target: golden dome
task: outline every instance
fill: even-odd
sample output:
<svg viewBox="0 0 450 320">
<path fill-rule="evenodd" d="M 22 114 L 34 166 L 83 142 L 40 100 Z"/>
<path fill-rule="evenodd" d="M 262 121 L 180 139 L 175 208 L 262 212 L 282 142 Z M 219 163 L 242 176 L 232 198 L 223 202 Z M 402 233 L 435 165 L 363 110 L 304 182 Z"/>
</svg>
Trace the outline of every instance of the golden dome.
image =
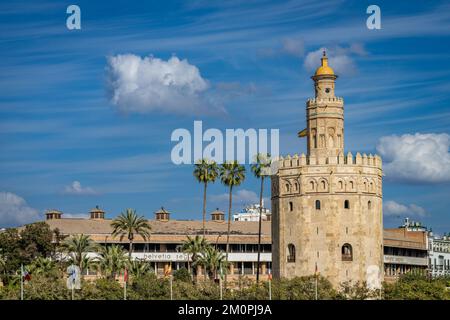
<svg viewBox="0 0 450 320">
<path fill-rule="evenodd" d="M 328 75 L 335 75 L 334 72 L 334 70 L 330 67 L 328 65 L 328 58 L 325 51 L 323 51 L 323 56 L 321 59 L 321 66 L 318 68 L 317 69 L 315 73 L 315 76 Z"/>
</svg>

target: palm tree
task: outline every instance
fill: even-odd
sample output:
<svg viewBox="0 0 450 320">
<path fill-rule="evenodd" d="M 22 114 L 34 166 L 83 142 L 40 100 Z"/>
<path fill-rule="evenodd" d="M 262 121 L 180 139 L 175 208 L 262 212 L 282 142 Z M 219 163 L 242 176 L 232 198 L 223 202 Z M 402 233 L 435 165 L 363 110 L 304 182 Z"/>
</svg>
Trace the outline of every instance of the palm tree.
<svg viewBox="0 0 450 320">
<path fill-rule="evenodd" d="M 229 187 L 229 198 L 228 221 L 227 233 L 226 248 L 226 265 L 228 265 L 229 245 L 230 228 L 231 228 L 232 195 L 233 187 L 238 186 L 245 180 L 245 167 L 241 165 L 235 160 L 230 162 L 226 162 L 220 166 L 220 175 L 221 181 L 224 185 Z M 226 290 L 227 284 L 227 271 L 225 274 L 225 281 L 224 286 Z"/>
<path fill-rule="evenodd" d="M 55 270 L 55 263 L 52 259 L 41 257 L 39 257 L 35 259 L 34 260 L 30 266 L 29 270 L 31 274 L 35 275 L 40 274 L 48 275 L 49 274 L 53 271 Z"/>
<path fill-rule="evenodd" d="M 187 240 L 182 244 L 182 248 L 181 249 L 182 251 L 191 255 L 194 277 L 195 278 L 197 274 L 197 272 L 196 268 L 198 267 L 197 260 L 200 254 L 208 244 L 208 243 L 204 237 L 201 237 L 197 235 L 194 237 L 187 236 Z"/>
<path fill-rule="evenodd" d="M 97 267 L 101 272 L 105 276 L 110 279 L 114 279 L 118 273 L 120 273 L 127 265 L 128 260 L 126 253 L 120 245 L 113 245 L 109 246 L 102 246 L 99 251 L 99 255 L 97 259 Z"/>
<path fill-rule="evenodd" d="M 204 248 L 203 252 L 199 256 L 197 263 L 205 268 L 205 273 L 208 272 L 209 279 L 214 280 L 217 276 L 217 271 L 221 265 L 221 263 L 223 267 L 223 263 L 225 256 L 222 251 L 218 250 L 213 246 L 209 245 Z"/>
<path fill-rule="evenodd" d="M 151 268 L 149 263 L 143 260 L 135 259 L 137 260 L 132 260 L 127 262 L 127 267 L 129 274 L 130 275 L 135 278 L 139 278 L 143 276 L 152 272 L 152 268 Z"/>
<path fill-rule="evenodd" d="M 259 206 L 259 216 L 258 237 L 257 271 L 256 280 L 259 284 L 260 266 L 261 242 L 262 217 L 263 198 L 264 186 L 264 180 L 266 175 L 268 175 L 268 170 L 270 167 L 271 162 L 270 158 L 270 154 L 257 154 L 255 163 L 251 165 L 251 169 L 257 179 L 261 179 L 260 197 Z"/>
<path fill-rule="evenodd" d="M 202 159 L 195 164 L 195 168 L 193 173 L 198 182 L 203 183 L 204 187 L 203 198 L 203 235 L 205 238 L 206 232 L 206 204 L 207 186 L 210 182 L 214 183 L 218 175 L 218 169 L 217 164 L 213 161 L 209 161 L 206 159 Z"/>
<path fill-rule="evenodd" d="M 113 228 L 112 236 L 114 237 L 119 235 L 121 241 L 125 235 L 127 236 L 129 243 L 129 248 L 128 257 L 130 261 L 131 259 L 133 248 L 133 242 L 135 235 L 139 235 L 145 240 L 150 237 L 150 232 L 151 228 L 144 216 L 137 216 L 136 211 L 132 209 L 126 209 L 125 213 L 122 212 L 120 216 L 112 221 L 111 225 Z"/>
<path fill-rule="evenodd" d="M 80 234 L 71 237 L 65 240 L 62 246 L 69 255 L 69 259 L 71 263 L 77 265 L 80 269 L 81 274 L 87 268 L 89 263 L 91 259 L 87 255 L 88 252 L 97 251 L 97 245 L 92 241 L 88 235 Z"/>
</svg>

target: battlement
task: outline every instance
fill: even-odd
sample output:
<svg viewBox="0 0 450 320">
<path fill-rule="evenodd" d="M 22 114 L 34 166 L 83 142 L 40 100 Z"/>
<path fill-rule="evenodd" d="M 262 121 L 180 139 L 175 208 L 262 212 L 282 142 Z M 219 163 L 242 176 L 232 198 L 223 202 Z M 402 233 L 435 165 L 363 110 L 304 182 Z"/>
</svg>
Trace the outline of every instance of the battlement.
<svg viewBox="0 0 450 320">
<path fill-rule="evenodd" d="M 376 155 L 369 154 L 363 153 L 362 155 L 358 152 L 354 157 L 350 151 L 345 157 L 342 153 L 337 156 L 322 157 L 308 156 L 302 153 L 302 155 L 294 154 L 294 156 L 288 155 L 284 157 L 280 156 L 277 160 L 279 161 L 279 168 L 294 168 L 303 166 L 316 165 L 331 165 L 368 166 L 375 167 L 381 169 L 382 167 L 382 160 L 380 156 Z"/>
<path fill-rule="evenodd" d="M 344 101 L 342 97 L 331 97 L 329 98 L 308 98 L 307 101 L 307 105 L 318 103 L 318 104 L 325 103 L 334 103 L 332 102 L 339 103 L 344 103 Z"/>
</svg>

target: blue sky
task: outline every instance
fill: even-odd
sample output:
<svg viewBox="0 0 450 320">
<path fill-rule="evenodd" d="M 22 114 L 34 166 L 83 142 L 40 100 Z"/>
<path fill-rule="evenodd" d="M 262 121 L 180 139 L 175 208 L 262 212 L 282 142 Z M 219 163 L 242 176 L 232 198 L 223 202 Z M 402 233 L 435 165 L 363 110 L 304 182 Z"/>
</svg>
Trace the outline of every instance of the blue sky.
<svg viewBox="0 0 450 320">
<path fill-rule="evenodd" d="M 378 153 L 383 156 L 386 176 L 384 182 L 385 226 L 398 226 L 405 215 L 422 222 L 441 233 L 450 231 L 450 156 L 448 150 L 450 138 L 450 6 L 444 1 L 380 1 L 382 30 L 368 30 L 366 9 L 372 2 L 356 1 L 98 1 L 79 1 L 75 3 L 81 8 L 81 30 L 67 30 L 66 23 L 68 2 L 60 1 L 39 2 L 15 1 L 0 4 L 0 225 L 11 226 L 41 218 L 46 208 L 58 208 L 70 217 L 85 214 L 95 205 L 101 205 L 112 218 L 129 206 L 149 217 L 163 205 L 178 219 L 201 218 L 202 187 L 193 179 L 191 165 L 174 166 L 170 159 L 172 131 L 177 128 L 192 129 L 194 120 L 202 120 L 204 128 L 280 128 L 280 148 L 282 154 L 306 152 L 305 141 L 296 137 L 297 132 L 305 127 L 305 100 L 313 95 L 311 75 L 319 60 L 321 48 L 326 48 L 332 65 L 339 75 L 336 94 L 345 98 L 345 151 Z M 124 93 L 114 102 L 114 94 L 127 89 L 126 61 L 133 58 L 145 73 L 158 73 L 154 66 L 170 67 L 169 60 L 175 58 L 185 62 L 181 71 L 194 71 L 190 78 L 184 73 L 173 81 L 182 81 L 188 89 L 166 92 L 159 104 L 146 95 L 145 78 L 140 84 L 144 89 L 132 109 L 129 100 L 137 98 Z M 245 183 L 237 189 L 235 210 L 256 199 L 258 183 L 249 172 Z M 208 210 L 226 209 L 225 188 L 218 182 L 209 189 Z M 155 80 L 156 89 L 164 87 Z"/>
</svg>

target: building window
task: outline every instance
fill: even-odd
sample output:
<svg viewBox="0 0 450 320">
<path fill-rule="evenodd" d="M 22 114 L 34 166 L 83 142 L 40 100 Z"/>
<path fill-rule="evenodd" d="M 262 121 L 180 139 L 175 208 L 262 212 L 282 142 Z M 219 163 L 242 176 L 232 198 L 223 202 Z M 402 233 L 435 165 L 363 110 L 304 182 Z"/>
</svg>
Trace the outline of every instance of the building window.
<svg viewBox="0 0 450 320">
<path fill-rule="evenodd" d="M 342 261 L 351 261 L 353 260 L 353 256 L 352 247 L 350 244 L 347 243 L 342 246 L 342 252 L 341 250 L 342 256 Z"/>
<path fill-rule="evenodd" d="M 293 202 L 289 202 L 289 211 L 293 211 Z"/>
<path fill-rule="evenodd" d="M 344 203 L 344 208 L 346 209 L 350 209 L 350 204 L 349 200 L 345 200 Z"/>
<path fill-rule="evenodd" d="M 288 244 L 288 253 L 287 262 L 295 262 L 295 246 L 292 244 Z"/>
<path fill-rule="evenodd" d="M 368 209 L 371 210 L 372 209 L 372 205 L 371 201 L 368 201 Z"/>
<path fill-rule="evenodd" d="M 290 187 L 289 184 L 286 184 L 285 187 L 286 188 L 286 192 L 289 192 L 290 191 Z"/>
<path fill-rule="evenodd" d="M 298 183 L 295 183 L 295 191 L 298 191 Z"/>
<path fill-rule="evenodd" d="M 321 205 L 320 200 L 316 200 L 315 202 L 315 206 L 316 210 L 321 210 Z"/>
</svg>

